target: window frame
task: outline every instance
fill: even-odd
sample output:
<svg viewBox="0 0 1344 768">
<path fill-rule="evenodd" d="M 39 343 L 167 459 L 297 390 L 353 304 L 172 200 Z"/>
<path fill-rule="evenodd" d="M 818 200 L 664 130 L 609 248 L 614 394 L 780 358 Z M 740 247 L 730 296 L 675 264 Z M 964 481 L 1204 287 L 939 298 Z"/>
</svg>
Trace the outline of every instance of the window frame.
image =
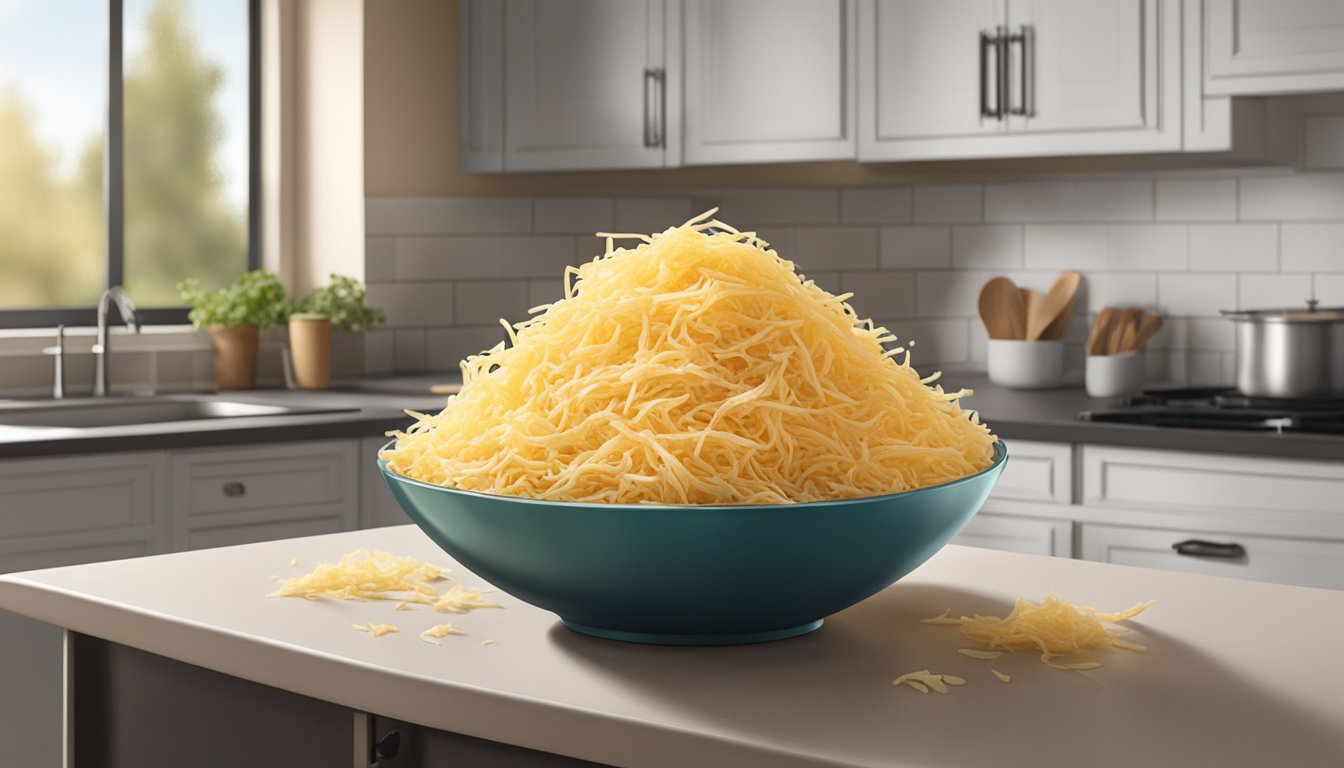
<svg viewBox="0 0 1344 768">
<path fill-rule="evenodd" d="M 103 202 L 106 239 L 106 287 L 121 285 L 124 277 L 124 151 L 123 128 L 124 0 L 106 0 L 106 38 L 107 104 L 104 141 Z M 261 29 L 261 0 L 248 0 L 248 159 L 247 270 L 256 270 L 261 264 Z M 96 306 L 16 309 L 0 309 L 0 329 L 38 328 L 63 326 L 96 326 Z M 181 325 L 188 323 L 188 307 L 137 307 L 142 324 Z"/>
</svg>

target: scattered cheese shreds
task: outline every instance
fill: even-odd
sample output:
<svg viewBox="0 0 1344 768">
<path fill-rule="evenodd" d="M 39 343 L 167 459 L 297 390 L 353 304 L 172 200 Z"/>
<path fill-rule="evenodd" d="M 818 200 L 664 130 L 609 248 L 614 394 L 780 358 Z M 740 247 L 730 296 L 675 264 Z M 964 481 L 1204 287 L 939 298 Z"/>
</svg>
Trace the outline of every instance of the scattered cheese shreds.
<svg viewBox="0 0 1344 768">
<path fill-rule="evenodd" d="M 1157 602 L 1148 601 L 1125 611 L 1104 613 L 1092 607 L 1080 607 L 1046 593 L 1042 602 L 1038 604 L 1019 598 L 1012 612 L 1005 618 L 978 615 L 971 617 L 949 618 L 950 611 L 921 623 L 958 625 L 963 636 L 990 649 L 1033 649 L 1041 651 L 1041 661 L 1052 668 L 1072 670 L 1096 669 L 1102 665 L 1097 661 L 1055 662 L 1055 657 L 1087 649 L 1111 647 L 1140 652 L 1146 648 L 1117 637 L 1124 629 L 1110 625 L 1136 616 Z"/>
<path fill-rule="evenodd" d="M 293 567 L 299 567 L 300 562 L 297 556 L 291 557 L 290 566 Z"/>
<path fill-rule="evenodd" d="M 439 639 L 451 635 L 465 635 L 468 634 L 456 628 L 450 623 L 446 623 L 433 626 L 422 632 L 420 636 L 424 641 L 439 645 Z"/>
<path fill-rule="evenodd" d="M 991 660 L 999 658 L 1003 652 L 999 651 L 986 651 L 978 649 L 968 648 L 962 648 L 957 650 L 959 653 L 972 658 L 983 660 Z"/>
<path fill-rule="evenodd" d="M 1012 677 L 1009 675 L 999 671 L 1000 670 L 990 668 L 991 673 L 999 680 L 1004 683 L 1008 683 L 1011 681 Z"/>
<path fill-rule="evenodd" d="M 361 549 L 342 556 L 337 563 L 320 562 L 311 573 L 284 581 L 270 597 L 300 597 L 312 599 L 375 600 L 395 600 L 413 603 L 434 603 L 440 596 L 428 583 L 446 578 L 446 571 L 441 567 L 412 558 L 393 555 L 386 552 Z"/>
<path fill-rule="evenodd" d="M 398 602 L 394 607 L 394 611 L 402 611 L 409 610 L 411 606 L 409 603 L 402 601 L 404 602 Z"/>
<path fill-rule="evenodd" d="M 923 693 L 928 693 L 930 689 L 941 694 L 945 694 L 949 692 L 947 685 L 963 685 L 967 682 L 962 678 L 951 675 L 943 675 L 931 673 L 927 668 L 915 672 L 907 673 L 898 677 L 892 682 L 893 686 L 905 685 Z"/>
<path fill-rule="evenodd" d="M 368 633 L 375 637 L 380 637 L 387 634 L 399 632 L 398 628 L 392 625 L 372 623 L 365 625 L 353 624 L 353 628 L 359 631 Z"/>
<path fill-rule="evenodd" d="M 432 604 L 435 609 L 441 612 L 464 613 L 474 609 L 485 608 L 501 608 L 499 604 L 482 599 L 480 590 L 467 590 L 459 584 L 455 584 Z"/>
<path fill-rule="evenodd" d="M 480 642 L 480 646 L 488 646 L 493 645 L 497 642 L 492 639 L 488 639 Z"/>
</svg>

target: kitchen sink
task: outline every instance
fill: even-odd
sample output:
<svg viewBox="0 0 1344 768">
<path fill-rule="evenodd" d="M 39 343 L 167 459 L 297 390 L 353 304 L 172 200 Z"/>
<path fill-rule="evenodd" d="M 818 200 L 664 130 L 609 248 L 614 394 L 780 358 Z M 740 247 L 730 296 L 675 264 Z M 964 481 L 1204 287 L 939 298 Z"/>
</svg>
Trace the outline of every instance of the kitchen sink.
<svg viewBox="0 0 1344 768">
<path fill-rule="evenodd" d="M 293 406 L 234 401 L 202 397 L 169 396 L 165 397 L 128 397 L 86 398 L 66 400 L 0 404 L 0 426 L 51 428 L 88 428 L 198 421 L 248 417 L 301 415 L 347 411 L 355 409 Z"/>
</svg>

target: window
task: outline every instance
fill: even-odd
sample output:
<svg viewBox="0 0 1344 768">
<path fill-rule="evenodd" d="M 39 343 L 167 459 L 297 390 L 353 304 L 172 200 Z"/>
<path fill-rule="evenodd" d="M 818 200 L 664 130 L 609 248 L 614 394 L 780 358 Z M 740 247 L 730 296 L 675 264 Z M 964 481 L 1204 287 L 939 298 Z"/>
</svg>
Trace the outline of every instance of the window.
<svg viewBox="0 0 1344 768">
<path fill-rule="evenodd" d="M 258 263 L 258 218 L 253 201 L 258 199 L 258 0 L 6 0 L 0 3 L 0 327 L 92 324 L 96 301 L 108 285 L 123 285 L 148 322 L 186 322 L 174 286 L 185 277 L 197 277 L 207 287 L 222 286 Z"/>
</svg>

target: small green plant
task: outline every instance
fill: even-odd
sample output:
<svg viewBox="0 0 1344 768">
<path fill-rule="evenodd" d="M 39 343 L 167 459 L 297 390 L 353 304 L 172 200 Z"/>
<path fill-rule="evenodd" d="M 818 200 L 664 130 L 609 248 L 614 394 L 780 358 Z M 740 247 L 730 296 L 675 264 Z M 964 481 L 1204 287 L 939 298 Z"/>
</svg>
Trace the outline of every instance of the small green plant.
<svg viewBox="0 0 1344 768">
<path fill-rule="evenodd" d="M 196 279 L 190 278 L 179 283 L 177 287 L 180 298 L 190 306 L 189 318 L 196 328 L 212 325 L 235 327 L 255 325 L 266 329 L 285 322 L 293 310 L 293 303 L 275 275 L 261 270 L 254 270 L 243 274 L 230 286 L 212 292 L 203 290 Z"/>
<path fill-rule="evenodd" d="M 385 322 L 386 316 L 383 310 L 367 305 L 365 285 L 353 277 L 331 274 L 329 284 L 312 290 L 299 303 L 297 317 L 307 316 L 324 317 L 330 320 L 333 327 L 342 329 L 352 334 L 360 334 L 375 324 Z"/>
</svg>

